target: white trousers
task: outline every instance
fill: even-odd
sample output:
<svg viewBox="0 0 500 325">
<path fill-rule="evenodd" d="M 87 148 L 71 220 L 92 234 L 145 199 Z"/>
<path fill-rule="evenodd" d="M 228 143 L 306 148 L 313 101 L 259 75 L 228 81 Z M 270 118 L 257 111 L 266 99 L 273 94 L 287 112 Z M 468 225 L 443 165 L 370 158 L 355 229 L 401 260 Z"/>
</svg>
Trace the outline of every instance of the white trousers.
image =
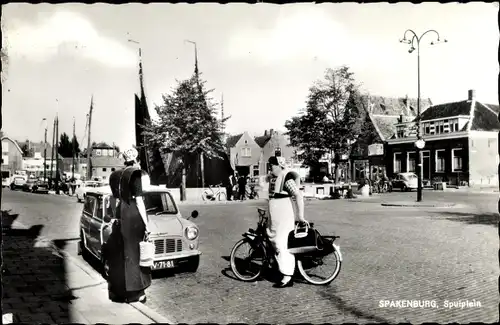
<svg viewBox="0 0 500 325">
<path fill-rule="evenodd" d="M 294 230 L 295 214 L 293 202 L 291 198 L 282 198 L 278 199 L 269 199 L 269 219 L 267 233 L 272 244 L 276 252 L 276 258 L 281 274 L 289 276 L 293 276 L 295 268 L 295 256 L 288 251 L 288 236 L 290 232 Z"/>
</svg>

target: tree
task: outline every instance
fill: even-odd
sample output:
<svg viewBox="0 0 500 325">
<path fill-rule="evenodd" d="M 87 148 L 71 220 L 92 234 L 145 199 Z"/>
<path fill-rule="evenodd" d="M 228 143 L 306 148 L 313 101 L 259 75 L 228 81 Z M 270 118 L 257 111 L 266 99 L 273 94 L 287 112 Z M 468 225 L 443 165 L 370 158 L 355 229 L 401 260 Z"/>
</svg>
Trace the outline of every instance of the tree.
<svg viewBox="0 0 500 325">
<path fill-rule="evenodd" d="M 151 145 L 159 149 L 162 154 L 175 154 L 179 156 L 182 170 L 182 190 L 184 194 L 186 184 L 186 169 L 201 153 L 209 158 L 215 158 L 224 159 L 219 153 L 224 151 L 222 140 L 222 125 L 227 119 L 221 120 L 217 119 L 215 105 L 209 95 L 213 90 L 205 90 L 205 82 L 200 81 L 197 72 L 190 78 L 183 81 L 178 81 L 175 89 L 168 95 L 163 95 L 163 105 L 154 107 L 158 115 L 158 120 L 153 121 L 144 126 L 144 134 Z"/>
<path fill-rule="evenodd" d="M 335 164 L 335 182 L 338 182 L 338 167 L 341 155 L 348 153 L 350 146 L 355 139 L 359 130 L 356 126 L 356 120 L 359 114 L 358 109 L 361 99 L 357 91 L 358 86 L 355 82 L 354 76 L 346 65 L 336 69 L 327 69 L 323 80 L 318 80 L 310 87 L 306 107 L 302 114 L 286 121 L 285 126 L 291 141 L 291 145 L 297 147 L 302 152 L 299 156 L 306 164 L 311 165 L 317 164 L 319 160 L 324 154 L 328 153 Z"/>
<path fill-rule="evenodd" d="M 32 156 L 31 152 L 34 150 L 30 150 L 28 143 L 29 143 L 29 140 L 26 140 L 24 144 L 21 145 L 21 149 L 23 157 L 28 157 Z"/>
<path fill-rule="evenodd" d="M 63 158 L 72 157 L 73 153 L 73 147 L 68 135 L 64 131 L 60 136 L 60 140 L 58 146 L 58 152 Z"/>
<path fill-rule="evenodd" d="M 80 154 L 81 150 L 79 146 L 79 143 L 76 137 L 74 135 L 71 142 L 72 149 L 74 149 L 74 153 L 76 157 Z"/>
</svg>

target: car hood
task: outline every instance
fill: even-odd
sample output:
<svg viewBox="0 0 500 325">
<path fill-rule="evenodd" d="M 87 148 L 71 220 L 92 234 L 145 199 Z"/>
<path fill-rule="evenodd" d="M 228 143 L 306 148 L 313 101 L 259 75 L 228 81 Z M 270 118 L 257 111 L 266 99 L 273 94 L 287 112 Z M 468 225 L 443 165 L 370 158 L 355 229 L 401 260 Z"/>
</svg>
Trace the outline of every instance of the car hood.
<svg viewBox="0 0 500 325">
<path fill-rule="evenodd" d="M 411 180 L 406 180 L 407 183 L 411 186 L 417 186 L 418 182 L 418 180 L 416 179 L 409 179 Z"/>
<path fill-rule="evenodd" d="M 149 215 L 149 227 L 151 234 L 160 235 L 168 235 L 183 236 L 183 230 L 185 227 L 194 225 L 193 223 L 176 215 Z"/>
</svg>

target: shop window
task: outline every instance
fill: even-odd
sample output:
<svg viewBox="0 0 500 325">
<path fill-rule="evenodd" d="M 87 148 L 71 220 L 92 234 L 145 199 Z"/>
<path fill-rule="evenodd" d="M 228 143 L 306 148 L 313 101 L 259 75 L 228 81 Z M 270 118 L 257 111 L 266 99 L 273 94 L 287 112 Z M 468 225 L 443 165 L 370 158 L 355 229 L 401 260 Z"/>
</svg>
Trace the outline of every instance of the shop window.
<svg viewBox="0 0 500 325">
<path fill-rule="evenodd" d="M 443 149 L 439 149 L 441 150 L 436 150 L 435 155 L 435 171 L 438 172 L 444 172 L 445 170 L 445 150 Z"/>
<path fill-rule="evenodd" d="M 394 153 L 394 158 L 393 165 L 394 173 L 398 173 L 402 172 L 402 153 L 400 152 L 396 153 Z"/>
<path fill-rule="evenodd" d="M 253 165 L 253 175 L 254 177 L 259 176 L 259 165 L 257 164 L 258 165 Z"/>
<path fill-rule="evenodd" d="M 462 171 L 463 169 L 463 164 L 462 166 L 463 159 L 462 155 L 463 153 L 463 149 L 461 148 L 455 148 L 457 149 L 452 149 L 452 171 L 455 172 Z"/>
<path fill-rule="evenodd" d="M 407 172 L 415 172 L 416 170 L 416 152 L 408 152 L 407 155 Z"/>
</svg>

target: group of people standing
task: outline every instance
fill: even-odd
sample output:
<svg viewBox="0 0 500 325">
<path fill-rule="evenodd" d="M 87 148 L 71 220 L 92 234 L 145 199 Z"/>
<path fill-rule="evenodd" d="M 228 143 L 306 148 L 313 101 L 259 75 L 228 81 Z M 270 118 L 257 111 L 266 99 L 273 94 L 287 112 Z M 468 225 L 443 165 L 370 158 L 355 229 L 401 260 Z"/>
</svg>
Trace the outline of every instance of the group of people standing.
<svg viewBox="0 0 500 325">
<path fill-rule="evenodd" d="M 247 186 L 250 182 L 250 177 L 245 175 L 238 175 L 238 173 L 234 173 L 228 177 L 228 181 L 226 185 L 226 189 L 227 197 L 228 201 L 232 201 L 234 195 L 234 200 L 244 200 L 246 197 L 246 190 Z"/>
</svg>

